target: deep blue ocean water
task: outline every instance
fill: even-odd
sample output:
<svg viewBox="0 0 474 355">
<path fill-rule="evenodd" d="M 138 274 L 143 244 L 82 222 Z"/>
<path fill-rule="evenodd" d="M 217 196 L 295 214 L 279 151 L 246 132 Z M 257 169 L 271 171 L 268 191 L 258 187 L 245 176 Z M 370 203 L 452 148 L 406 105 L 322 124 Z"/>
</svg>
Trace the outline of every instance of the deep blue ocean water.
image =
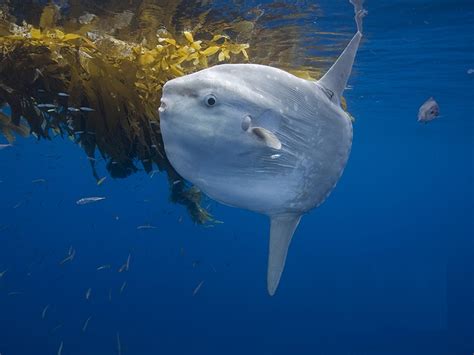
<svg viewBox="0 0 474 355">
<path fill-rule="evenodd" d="M 57 138 L 50 142 L 18 138 L 14 147 L 0 151 L 0 272 L 7 271 L 0 279 L 0 355 L 55 354 L 63 341 L 62 354 L 116 354 L 119 334 L 122 354 L 217 354 L 316 354 L 471 355 L 474 351 L 474 75 L 467 72 L 474 67 L 474 1 L 366 1 L 365 35 L 346 96 L 350 112 L 355 116 L 353 150 L 342 179 L 325 204 L 304 217 L 292 243 L 280 287 L 273 298 L 266 293 L 266 277 L 268 218 L 211 202 L 213 214 L 225 223 L 206 228 L 194 225 L 183 208 L 168 201 L 169 187 L 164 174 L 151 177 L 142 171 L 122 180 L 109 179 L 97 187 L 84 151 L 66 139 Z M 352 7 L 345 1 L 321 1 L 324 14 L 314 25 L 318 30 L 349 31 L 354 28 Z M 417 122 L 418 107 L 432 95 L 440 105 L 441 117 L 426 125 Z M 107 200 L 79 207 L 75 201 L 86 196 L 104 196 Z M 73 261 L 59 266 L 71 246 L 77 251 Z M 129 272 L 116 272 L 131 254 Z M 154 225 L 156 229 L 136 229 L 141 225 Z M 81 330 L 90 316 L 86 332 Z M 203 282 L 195 296 L 192 291 Z"/>
</svg>

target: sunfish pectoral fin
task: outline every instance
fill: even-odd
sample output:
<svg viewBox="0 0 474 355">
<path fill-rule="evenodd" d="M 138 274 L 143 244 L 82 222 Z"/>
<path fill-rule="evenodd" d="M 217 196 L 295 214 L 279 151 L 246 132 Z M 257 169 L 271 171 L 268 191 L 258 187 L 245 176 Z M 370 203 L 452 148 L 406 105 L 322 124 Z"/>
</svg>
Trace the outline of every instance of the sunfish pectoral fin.
<svg viewBox="0 0 474 355">
<path fill-rule="evenodd" d="M 267 275 L 267 285 L 268 293 L 272 296 L 274 295 L 278 286 L 284 267 L 289 246 L 293 235 L 298 225 L 302 215 L 296 214 L 286 214 L 282 215 L 271 216 L 270 238 L 269 245 L 269 251 Z"/>
<path fill-rule="evenodd" d="M 249 129 L 251 130 L 250 131 L 254 136 L 260 140 L 267 146 L 274 149 L 279 150 L 281 149 L 282 145 L 280 141 L 276 136 L 275 134 L 266 129 L 262 127 L 253 127 Z"/>
<path fill-rule="evenodd" d="M 354 6 L 355 14 L 355 18 L 357 26 L 357 32 L 339 57 L 333 65 L 328 71 L 318 82 L 325 90 L 331 100 L 340 105 L 340 99 L 349 79 L 354 61 L 362 36 L 362 19 L 367 13 L 362 7 L 362 0 L 349 0 Z"/>
</svg>

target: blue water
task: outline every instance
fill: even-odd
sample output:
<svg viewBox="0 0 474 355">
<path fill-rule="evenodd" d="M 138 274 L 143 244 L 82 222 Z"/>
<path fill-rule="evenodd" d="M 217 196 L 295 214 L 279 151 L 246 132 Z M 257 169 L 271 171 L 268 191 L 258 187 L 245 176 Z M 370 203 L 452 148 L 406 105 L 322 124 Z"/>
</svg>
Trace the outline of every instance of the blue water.
<svg viewBox="0 0 474 355">
<path fill-rule="evenodd" d="M 262 216 L 210 202 L 213 214 L 225 223 L 206 228 L 194 225 L 183 208 L 168 201 L 169 189 L 165 175 L 148 176 L 143 171 L 122 180 L 107 179 L 102 186 L 96 186 L 87 158 L 79 147 L 59 137 L 50 142 L 19 138 L 13 148 L 0 150 L 0 272 L 7 270 L 0 280 L 0 351 L 1 355 L 56 354 L 62 341 L 62 354 L 117 354 L 117 332 L 120 340 L 122 354 L 266 354 L 393 354 L 468 355 L 474 353 L 474 75 L 466 72 L 474 66 L 474 2 L 470 1 L 367 1 L 366 35 L 357 58 L 346 100 L 355 119 L 353 150 L 343 177 L 329 199 L 319 208 L 305 216 L 293 240 L 282 281 L 274 298 L 266 293 L 267 219 Z M 321 1 L 324 14 L 315 24 L 319 30 L 353 30 L 352 7 L 344 1 Z M 440 105 L 441 117 L 425 126 L 416 122 L 418 107 L 432 95 Z M 74 202 L 85 196 L 105 196 L 107 200 L 80 207 Z M 59 266 L 71 246 L 77 251 L 74 260 Z M 131 253 L 129 272 L 116 272 Z M 151 224 L 157 229 L 137 230 L 137 226 Z M 81 327 L 91 317 L 86 332 Z M 110 269 L 96 270 L 103 265 L 111 265 Z M 192 291 L 204 280 L 195 296 Z M 107 175 L 103 162 L 100 174 Z M 91 288 L 89 301 L 84 295 Z M 124 280 L 128 284 L 120 294 Z"/>
</svg>

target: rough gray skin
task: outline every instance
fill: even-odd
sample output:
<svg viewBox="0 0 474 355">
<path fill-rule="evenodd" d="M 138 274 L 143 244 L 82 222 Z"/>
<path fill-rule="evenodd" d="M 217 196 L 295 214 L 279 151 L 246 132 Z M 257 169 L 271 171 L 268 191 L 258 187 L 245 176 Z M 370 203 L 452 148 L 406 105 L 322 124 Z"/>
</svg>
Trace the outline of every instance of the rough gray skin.
<svg viewBox="0 0 474 355">
<path fill-rule="evenodd" d="M 221 65 L 181 78 L 170 81 L 165 86 L 162 102 L 167 106 L 161 114 L 161 128 L 168 158 L 179 173 L 198 186 L 211 197 L 225 204 L 271 215 L 305 212 L 322 202 L 338 180 L 347 159 L 352 139 L 352 126 L 348 115 L 338 106 L 332 103 L 317 83 L 306 81 L 275 68 L 257 65 Z M 274 133 L 281 142 L 281 150 L 274 149 L 261 142 L 259 138 L 241 128 L 242 122 L 249 115 L 254 123 Z M 212 107 L 207 106 L 206 97 L 213 94 L 217 103 Z"/>
<path fill-rule="evenodd" d="M 358 31 L 344 52 L 324 77 L 318 82 L 306 81 L 276 68 L 250 64 L 220 65 L 167 82 L 163 89 L 162 104 L 160 108 L 160 122 L 166 153 L 173 167 L 185 178 L 190 181 L 212 198 L 224 204 L 266 214 L 271 218 L 269 257 L 267 279 L 268 292 L 274 295 L 283 270 L 290 241 L 302 215 L 323 202 L 335 186 L 341 175 L 348 159 L 352 142 L 352 126 L 350 117 L 340 106 L 340 97 L 346 85 L 361 37 L 361 20 L 365 12 L 358 1 L 355 6 Z"/>
</svg>

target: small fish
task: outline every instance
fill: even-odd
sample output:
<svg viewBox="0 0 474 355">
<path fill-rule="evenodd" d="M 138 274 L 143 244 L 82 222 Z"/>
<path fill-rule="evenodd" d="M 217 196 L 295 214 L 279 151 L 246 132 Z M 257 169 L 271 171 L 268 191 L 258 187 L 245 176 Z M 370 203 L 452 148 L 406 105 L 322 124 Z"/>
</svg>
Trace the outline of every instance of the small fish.
<svg viewBox="0 0 474 355">
<path fill-rule="evenodd" d="M 435 100 L 431 97 L 419 108 L 418 117 L 418 122 L 421 122 L 426 123 L 433 120 L 439 116 L 439 106 Z"/>
<path fill-rule="evenodd" d="M 80 110 L 76 108 L 72 107 L 68 107 L 68 111 L 73 113 L 80 112 Z"/>
<path fill-rule="evenodd" d="M 127 271 L 129 270 L 131 255 L 130 253 L 127 258 L 126 265 L 126 271 Z"/>
<path fill-rule="evenodd" d="M 42 314 L 42 319 L 45 319 L 46 314 L 50 306 L 49 304 L 43 309 Z"/>
<path fill-rule="evenodd" d="M 109 264 L 104 264 L 106 265 L 102 265 L 98 267 L 97 266 L 97 271 L 103 270 L 106 269 L 110 269 L 111 267 L 111 265 Z"/>
<path fill-rule="evenodd" d="M 38 108 L 43 109 L 52 109 L 57 107 L 56 105 L 52 104 L 40 104 L 36 105 Z"/>
<path fill-rule="evenodd" d="M 200 282 L 196 287 L 193 292 L 193 296 L 195 296 L 199 291 L 204 283 L 204 280 Z"/>
<path fill-rule="evenodd" d="M 138 230 L 153 229 L 157 229 L 157 227 L 150 225 L 140 225 L 142 226 L 138 226 L 137 229 Z"/>
<path fill-rule="evenodd" d="M 474 69 L 470 68 L 472 69 L 469 69 L 467 70 L 467 74 L 472 75 L 470 74 L 474 74 Z"/>
<path fill-rule="evenodd" d="M 0 279 L 4 277 L 3 276 L 7 273 L 8 269 L 6 270 L 5 270 L 2 272 L 0 272 Z"/>
<path fill-rule="evenodd" d="M 32 180 L 32 183 L 46 183 L 46 180 L 44 179 L 35 179 L 37 180 Z"/>
<path fill-rule="evenodd" d="M 62 354 L 63 346 L 63 341 L 61 341 L 57 354 L 57 355 L 61 355 Z"/>
<path fill-rule="evenodd" d="M 9 296 L 19 295 L 23 294 L 23 292 L 11 291 L 13 292 L 9 292 L 8 295 Z"/>
<path fill-rule="evenodd" d="M 75 256 L 75 249 L 70 249 L 68 253 L 68 256 L 61 261 L 60 264 L 61 265 L 62 265 L 68 262 L 73 260 Z"/>
<path fill-rule="evenodd" d="M 89 300 L 91 295 L 91 288 L 89 288 L 86 292 L 85 296 L 86 300 Z"/>
<path fill-rule="evenodd" d="M 92 317 L 91 315 L 90 317 L 88 317 L 84 324 L 82 328 L 82 332 L 85 332 Z"/>
<path fill-rule="evenodd" d="M 57 94 L 59 95 L 57 96 L 62 97 L 69 97 L 70 95 L 66 93 L 61 92 Z"/>
<path fill-rule="evenodd" d="M 175 180 L 175 182 L 174 180 L 172 184 L 175 185 L 179 184 L 181 181 L 182 180 Z"/>
<path fill-rule="evenodd" d="M 2 150 L 13 146 L 12 144 L 0 144 L 0 150 Z"/>
<path fill-rule="evenodd" d="M 124 281 L 120 289 L 120 294 L 122 294 L 127 284 L 127 283 L 128 282 Z"/>
<path fill-rule="evenodd" d="M 118 272 L 120 273 L 124 271 L 128 271 L 129 270 L 131 254 L 129 254 L 125 263 L 126 264 L 124 264 L 119 268 Z"/>
<path fill-rule="evenodd" d="M 108 177 L 105 177 L 101 178 L 101 179 L 97 181 L 97 186 L 98 186 L 102 185 L 107 178 Z"/>
<path fill-rule="evenodd" d="M 87 107 L 80 107 L 80 111 L 85 112 L 94 112 L 95 110 L 91 108 Z"/>
<path fill-rule="evenodd" d="M 120 337 L 118 331 L 116 335 L 117 341 L 117 351 L 118 355 L 121 355 L 122 354 L 121 345 Z"/>
<path fill-rule="evenodd" d="M 86 198 L 82 198 L 75 203 L 78 205 L 84 205 L 100 201 L 107 199 L 104 197 L 88 197 Z"/>
</svg>

